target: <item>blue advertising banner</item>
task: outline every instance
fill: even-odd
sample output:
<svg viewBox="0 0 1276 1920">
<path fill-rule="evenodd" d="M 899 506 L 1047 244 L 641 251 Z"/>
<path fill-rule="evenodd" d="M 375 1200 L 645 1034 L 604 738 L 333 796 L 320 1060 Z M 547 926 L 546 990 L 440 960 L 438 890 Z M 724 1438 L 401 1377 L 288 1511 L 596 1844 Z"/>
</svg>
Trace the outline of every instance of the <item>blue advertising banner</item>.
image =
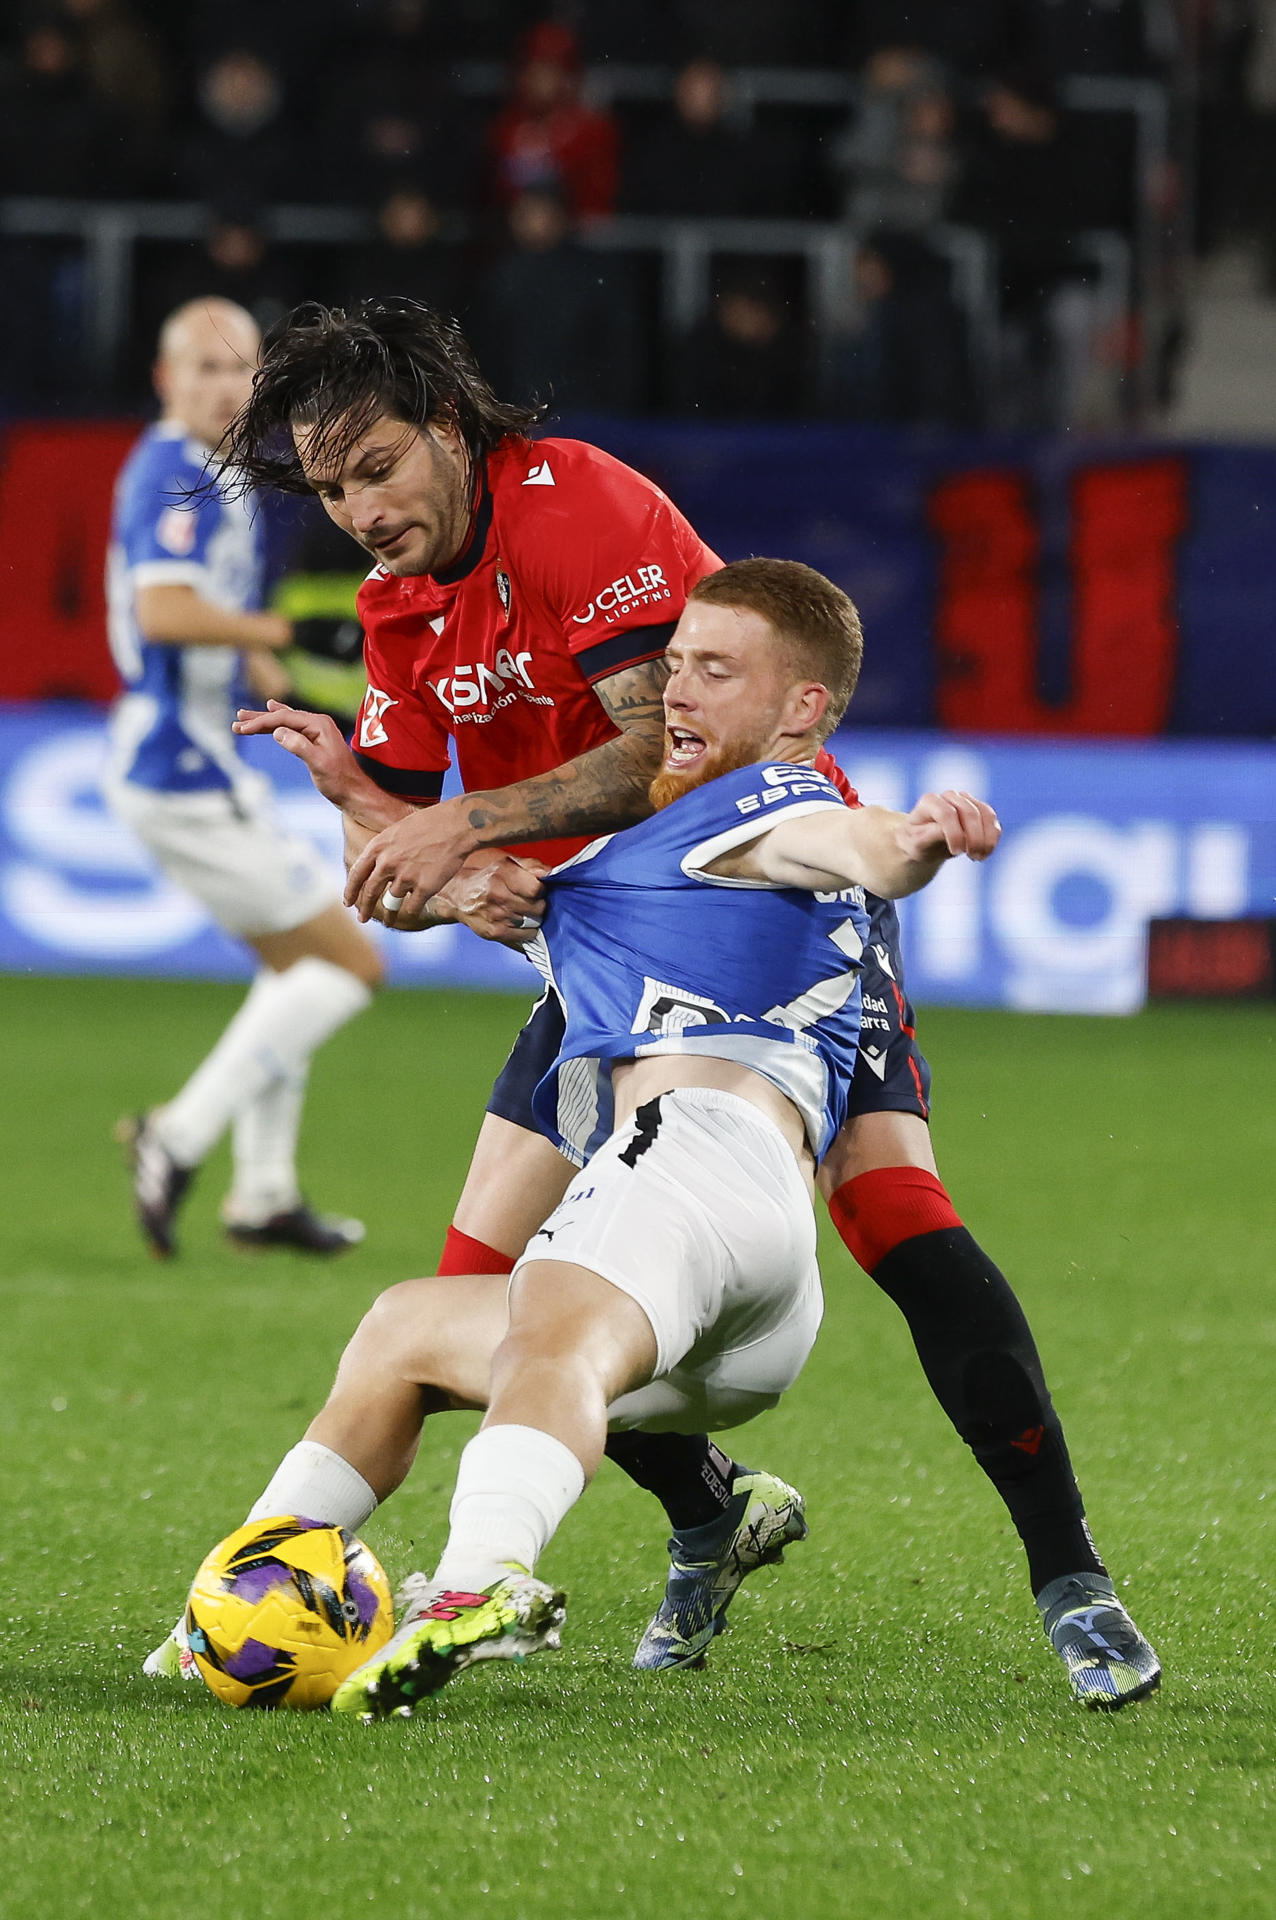
<svg viewBox="0 0 1276 1920">
<path fill-rule="evenodd" d="M 986 867 L 954 862 L 925 893 L 902 905 L 909 988 L 918 1001 L 1116 1014 L 1136 1009 L 1143 1000 L 1147 922 L 1154 917 L 1225 918 L 1276 915 L 1276 746 L 1170 742 L 1014 741 L 860 729 L 840 732 L 833 748 L 866 800 L 906 807 L 921 791 L 963 787 L 992 801 L 1006 829 L 1003 844 Z M 9 971 L 241 978 L 249 972 L 244 950 L 211 923 L 201 907 L 161 878 L 134 839 L 106 813 L 97 790 L 104 750 L 103 717 L 97 709 L 48 705 L 0 707 L 0 968 Z M 452 927 L 412 936 L 376 931 L 385 944 L 391 980 L 402 985 L 456 985 L 535 992 L 539 981 L 523 958 Z M 252 759 L 274 779 L 283 818 L 327 852 L 337 881 L 341 870 L 338 818 L 314 792 L 301 766 L 267 742 L 249 742 Z"/>
</svg>

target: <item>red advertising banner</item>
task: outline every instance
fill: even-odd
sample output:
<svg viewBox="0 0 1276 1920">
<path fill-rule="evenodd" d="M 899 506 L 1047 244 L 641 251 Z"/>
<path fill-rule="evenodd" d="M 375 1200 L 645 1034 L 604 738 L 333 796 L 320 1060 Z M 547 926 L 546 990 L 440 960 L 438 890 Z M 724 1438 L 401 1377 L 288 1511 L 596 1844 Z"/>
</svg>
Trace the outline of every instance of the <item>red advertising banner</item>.
<svg viewBox="0 0 1276 1920">
<path fill-rule="evenodd" d="M 113 697 L 119 686 L 107 645 L 104 594 L 104 573 L 114 478 L 140 428 L 136 422 L 82 423 L 19 424 L 5 430 L 0 450 L 0 699 L 64 698 L 101 700 Z"/>
</svg>

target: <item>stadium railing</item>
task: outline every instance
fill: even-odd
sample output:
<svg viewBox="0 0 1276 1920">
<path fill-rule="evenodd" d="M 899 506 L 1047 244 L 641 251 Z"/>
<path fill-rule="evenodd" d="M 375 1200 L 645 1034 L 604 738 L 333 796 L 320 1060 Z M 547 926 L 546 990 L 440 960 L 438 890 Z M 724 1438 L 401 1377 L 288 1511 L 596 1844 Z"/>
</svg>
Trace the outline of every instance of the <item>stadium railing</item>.
<svg viewBox="0 0 1276 1920">
<path fill-rule="evenodd" d="M 582 245 L 602 251 L 659 255 L 662 332 L 674 340 L 702 319 L 710 304 L 715 257 L 748 255 L 801 260 L 805 265 L 810 313 L 817 340 L 825 353 L 848 317 L 854 257 L 862 239 L 845 223 L 786 220 L 688 219 L 630 215 L 586 223 L 579 236 Z M 0 201 L 0 232 L 14 236 L 58 237 L 78 241 L 84 249 L 84 371 L 103 397 L 109 399 L 133 316 L 134 253 L 139 241 L 196 241 L 207 231 L 210 210 L 198 202 L 102 201 L 16 196 Z M 998 354 L 997 259 L 994 243 L 976 229 L 948 224 L 931 230 L 928 242 L 950 264 L 954 297 L 966 317 L 975 380 L 983 393 L 994 376 Z M 296 245 L 343 246 L 367 240 L 373 231 L 371 216 L 358 210 L 283 204 L 263 210 L 264 227 L 272 240 Z M 1128 309 L 1134 280 L 1128 243 L 1115 231 L 1078 235 L 1078 256 L 1095 266 L 1101 311 L 1114 319 Z M 445 238 L 465 239 L 471 229 L 465 219 L 454 215 L 443 228 Z"/>
<path fill-rule="evenodd" d="M 1142 412 L 1152 404 L 1161 339 L 1169 322 L 1188 223 L 1168 224 L 1163 211 L 1171 164 L 1171 94 L 1157 78 L 1114 75 L 1072 75 L 1060 83 L 1060 102 L 1072 114 L 1129 115 L 1134 127 L 1133 231 L 1130 237 L 1087 235 L 1085 249 L 1100 271 L 1100 308 L 1110 312 L 1117 283 L 1124 277 L 1128 310 L 1140 322 L 1137 360 L 1132 370 L 1137 408 Z M 857 75 L 828 70 L 739 66 L 729 69 L 728 118 L 740 129 L 753 125 L 760 107 L 853 112 L 863 90 Z M 596 107 L 657 104 L 671 99 L 676 71 L 666 66 L 612 62 L 585 68 L 582 94 Z M 966 311 L 977 377 L 987 378 L 995 364 L 995 332 L 971 281 L 976 271 L 967 249 L 963 272 L 954 272 L 956 295 Z M 459 91 L 474 99 L 497 100 L 508 90 L 508 67 L 498 62 L 459 63 L 452 76 Z M 955 267 L 954 244 L 947 236 L 938 245 Z M 1116 241 L 1125 247 L 1124 263 L 1119 261 Z"/>
</svg>

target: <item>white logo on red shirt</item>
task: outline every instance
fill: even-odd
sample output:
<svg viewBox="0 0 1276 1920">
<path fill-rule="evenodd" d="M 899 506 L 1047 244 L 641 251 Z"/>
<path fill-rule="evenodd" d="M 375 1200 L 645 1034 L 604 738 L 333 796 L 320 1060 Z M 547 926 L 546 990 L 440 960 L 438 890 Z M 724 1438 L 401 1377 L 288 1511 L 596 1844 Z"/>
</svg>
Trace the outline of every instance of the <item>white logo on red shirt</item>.
<svg viewBox="0 0 1276 1920">
<path fill-rule="evenodd" d="M 546 460 L 532 466 L 522 484 L 524 486 L 556 486 L 548 461 Z"/>
<path fill-rule="evenodd" d="M 572 617 L 576 624 L 587 625 L 600 615 L 611 625 L 635 607 L 648 605 L 657 600 L 666 600 L 672 597 L 663 569 L 658 564 L 640 565 L 635 574 L 627 574 L 605 585 L 582 610 Z"/>
<path fill-rule="evenodd" d="M 497 651 L 492 668 L 482 661 L 472 664 L 458 664 L 451 673 L 428 683 L 455 722 L 468 721 L 487 722 L 495 712 L 519 698 L 538 705 L 554 706 L 553 698 L 535 693 L 535 683 L 529 669 L 533 656 L 528 650 L 512 656 L 506 648 Z"/>
<path fill-rule="evenodd" d="M 359 729 L 359 744 L 362 749 L 385 743 L 389 737 L 381 720 L 389 708 L 399 702 L 382 691 L 369 685 L 364 698 Z"/>
</svg>

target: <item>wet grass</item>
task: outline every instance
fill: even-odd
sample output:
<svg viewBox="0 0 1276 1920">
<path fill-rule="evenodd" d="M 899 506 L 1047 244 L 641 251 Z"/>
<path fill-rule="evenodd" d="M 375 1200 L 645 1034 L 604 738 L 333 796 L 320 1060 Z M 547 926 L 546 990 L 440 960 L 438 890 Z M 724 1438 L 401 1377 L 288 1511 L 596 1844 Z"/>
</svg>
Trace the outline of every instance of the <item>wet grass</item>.
<svg viewBox="0 0 1276 1920">
<path fill-rule="evenodd" d="M 1018 1286 L 1037 1331 L 1098 1534 L 1127 1600 L 1167 1662 L 1161 1696 L 1115 1717 L 1074 1708 L 1036 1622 L 1013 1532 L 929 1397 L 896 1312 L 827 1238 L 828 1323 L 804 1381 L 744 1446 L 808 1491 L 812 1539 L 739 1596 L 733 1630 L 704 1672 L 661 1679 L 632 1673 L 628 1657 L 662 1577 L 662 1529 L 650 1504 L 609 1468 L 565 1525 L 545 1564 L 572 1597 L 562 1655 L 465 1678 L 415 1722 L 365 1730 L 314 1716 L 228 1714 L 201 1690 L 144 1682 L 137 1673 L 207 1545 L 236 1522 L 323 1393 L 342 1340 L 380 1286 L 432 1265 L 487 1087 L 519 1017 L 515 1002 L 458 995 L 389 995 L 320 1057 L 306 1123 L 305 1178 L 315 1201 L 365 1216 L 369 1243 L 338 1266 L 236 1254 L 216 1234 L 222 1168 L 210 1165 L 190 1203 L 181 1262 L 158 1268 L 137 1247 L 108 1130 L 116 1114 L 171 1089 L 213 1039 L 235 995 L 195 985 L 4 980 L 0 992 L 6 1055 L 0 1615 L 0 1806 L 7 1846 L 0 1911 L 269 1920 L 320 1910 L 488 1910 L 505 1920 L 736 1912 L 758 1916 L 1147 1915 L 1242 1920 L 1275 1912 L 1272 1623 L 1276 1192 L 1271 1111 L 1276 1025 L 1271 1009 L 1178 1009 L 1118 1023 L 930 1012 L 921 1031 L 935 1062 L 940 1161 L 958 1206 Z M 456 1454 L 473 1422 L 439 1423 L 409 1486 L 367 1529 L 392 1574 L 429 1558 L 439 1542 Z"/>
</svg>

